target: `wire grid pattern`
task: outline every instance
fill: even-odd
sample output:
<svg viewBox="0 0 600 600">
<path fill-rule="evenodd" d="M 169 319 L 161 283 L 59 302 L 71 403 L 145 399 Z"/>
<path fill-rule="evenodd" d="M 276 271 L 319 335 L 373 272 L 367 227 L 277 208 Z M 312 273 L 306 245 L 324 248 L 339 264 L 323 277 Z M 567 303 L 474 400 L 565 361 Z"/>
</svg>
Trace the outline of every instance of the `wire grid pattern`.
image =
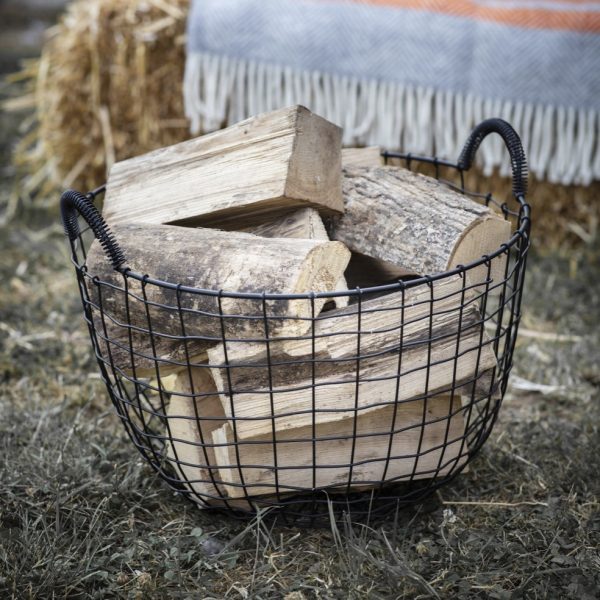
<svg viewBox="0 0 600 600">
<path fill-rule="evenodd" d="M 137 450 L 169 486 L 205 508 L 229 509 L 245 516 L 271 506 L 284 519 L 315 521 L 332 511 L 360 517 L 421 500 L 465 469 L 491 432 L 508 382 L 519 321 L 530 228 L 529 208 L 523 194 L 516 194 L 515 206 L 497 202 L 490 194 L 475 194 L 465 188 L 463 167 L 439 159 L 385 152 L 386 160 L 401 160 L 407 168 L 426 163 L 434 166 L 437 179 L 482 202 L 493 205 L 515 224 L 513 236 L 494 253 L 475 262 L 438 275 L 345 292 L 350 304 L 344 309 L 318 311 L 316 300 L 342 298 L 342 293 L 278 295 L 199 290 L 124 270 L 119 285 L 100 280 L 87 270 L 86 255 L 91 231 L 83 229 L 71 245 L 85 316 L 101 374 L 118 415 Z M 277 333 L 288 321 L 300 326 L 304 334 L 283 337 Z M 305 304 L 302 317 L 288 313 L 291 302 Z M 107 305 L 106 298 L 116 294 L 123 302 Z M 92 200 L 104 191 L 101 187 L 87 195 Z M 164 348 L 176 345 L 177 353 L 165 354 Z M 229 310 L 233 297 L 239 312 Z"/>
</svg>

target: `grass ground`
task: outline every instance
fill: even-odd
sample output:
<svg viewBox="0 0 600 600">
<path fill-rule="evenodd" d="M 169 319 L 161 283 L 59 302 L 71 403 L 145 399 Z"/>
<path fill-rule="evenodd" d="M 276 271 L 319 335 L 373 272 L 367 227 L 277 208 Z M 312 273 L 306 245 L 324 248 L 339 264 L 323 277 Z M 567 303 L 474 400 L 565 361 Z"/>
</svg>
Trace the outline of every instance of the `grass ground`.
<svg viewBox="0 0 600 600">
<path fill-rule="evenodd" d="M 206 515 L 166 488 L 137 455 L 112 411 L 92 357 L 78 302 L 77 291 L 56 209 L 25 207 L 0 225 L 0 582 L 0 598 L 243 598 L 299 600 L 313 598 L 573 598 L 589 600 L 599 597 L 600 581 L 600 366 L 600 240 L 588 238 L 575 252 L 531 257 L 526 285 L 525 314 L 516 356 L 513 381 L 492 436 L 470 470 L 425 503 L 369 525 L 346 522 L 323 529 L 305 530 L 275 526 L 259 518 L 247 524 L 224 516 Z M 2 164 L 6 164 L 14 119 L 2 114 Z M 6 209 L 14 175 L 10 167 L 2 167 L 0 205 Z"/>
</svg>

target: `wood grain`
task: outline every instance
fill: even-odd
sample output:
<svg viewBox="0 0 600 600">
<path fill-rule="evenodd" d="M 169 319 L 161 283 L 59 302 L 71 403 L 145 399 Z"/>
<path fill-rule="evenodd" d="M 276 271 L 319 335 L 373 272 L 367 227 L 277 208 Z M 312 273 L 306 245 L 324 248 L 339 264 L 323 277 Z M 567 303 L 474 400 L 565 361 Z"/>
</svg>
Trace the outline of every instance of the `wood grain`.
<svg viewBox="0 0 600 600">
<path fill-rule="evenodd" d="M 254 117 L 222 130 L 114 164 L 109 173 L 103 213 L 108 222 L 122 224 L 131 222 L 160 224 L 177 223 L 211 224 L 244 215 L 269 213 L 277 209 L 313 205 L 326 214 L 340 213 L 343 209 L 341 190 L 341 129 L 303 107 L 295 106 Z"/>
<path fill-rule="evenodd" d="M 241 230 L 263 237 L 293 238 L 323 240 L 330 240 L 327 231 L 317 210 L 313 208 L 302 208 L 280 215 L 275 216 L 257 225 L 242 228 Z M 347 295 L 331 299 L 331 304 L 337 308 L 341 308 L 348 305 L 349 299 Z M 342 276 L 335 286 L 335 291 L 343 291 L 348 289 L 346 279 Z"/>
<path fill-rule="evenodd" d="M 212 435 L 214 431 L 225 425 L 225 416 L 208 368 L 196 367 L 174 375 L 166 390 L 171 396 L 167 412 L 166 439 L 167 456 L 177 477 L 186 483 L 186 488 L 203 498 L 205 502 L 200 501 L 193 493 L 190 497 L 202 508 L 209 506 L 225 506 L 248 510 L 253 507 L 245 500 L 224 501 L 228 498 L 227 490 L 222 486 L 221 474 L 217 468 Z"/>
<path fill-rule="evenodd" d="M 481 317 L 476 303 L 469 293 L 462 294 L 462 280 L 451 278 L 432 292 L 427 288 L 407 290 L 404 297 L 399 292 L 361 303 L 360 322 L 356 305 L 322 314 L 315 323 L 313 340 L 312 332 L 299 339 L 270 340 L 266 342 L 239 342 L 216 346 L 209 350 L 209 362 L 227 417 L 237 417 L 237 435 L 242 438 L 253 438 L 268 434 L 274 425 L 278 432 L 310 425 L 314 407 L 316 423 L 352 419 L 357 408 L 363 414 L 391 403 L 417 398 L 426 394 L 442 394 L 453 388 L 457 390 L 496 365 L 496 358 L 486 335 L 482 330 Z"/>
<path fill-rule="evenodd" d="M 369 146 L 371 147 L 349 148 L 342 148 L 342 168 L 363 167 L 374 167 L 383 166 L 385 162 L 381 154 L 382 150 L 379 146 Z"/>
<path fill-rule="evenodd" d="M 440 396 L 423 400 L 414 400 L 387 407 L 343 421 L 308 426 L 290 431 L 277 431 L 249 442 L 236 438 L 230 422 L 214 430 L 215 456 L 227 495 L 234 498 L 242 496 L 241 476 L 249 494 L 261 494 L 298 491 L 302 489 L 346 487 L 367 489 L 376 486 L 383 481 L 402 481 L 425 479 L 450 472 L 466 462 L 468 447 L 462 440 L 465 433 L 465 425 L 459 397 Z"/>
</svg>

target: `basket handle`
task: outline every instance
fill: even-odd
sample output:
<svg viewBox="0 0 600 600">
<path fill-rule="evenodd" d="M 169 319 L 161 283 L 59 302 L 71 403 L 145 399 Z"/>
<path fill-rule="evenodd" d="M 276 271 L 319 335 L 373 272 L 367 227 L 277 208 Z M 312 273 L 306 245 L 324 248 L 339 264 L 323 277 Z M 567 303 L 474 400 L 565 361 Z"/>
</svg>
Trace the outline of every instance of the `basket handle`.
<svg viewBox="0 0 600 600">
<path fill-rule="evenodd" d="M 62 220 L 65 232 L 70 241 L 74 242 L 80 235 L 78 216 L 83 218 L 92 230 L 96 238 L 100 243 L 112 265 L 115 270 L 122 271 L 122 267 L 126 260 L 124 254 L 105 221 L 93 203 L 92 198 L 74 190 L 67 190 L 62 194 L 60 202 Z"/>
<path fill-rule="evenodd" d="M 492 118 L 483 121 L 474 128 L 463 148 L 458 161 L 458 167 L 464 171 L 468 171 L 471 167 L 476 153 L 483 139 L 490 133 L 498 133 L 502 138 L 509 152 L 512 168 L 513 183 L 512 187 L 514 197 L 525 196 L 527 191 L 528 170 L 526 158 L 520 138 L 512 126 L 501 118 Z"/>
</svg>

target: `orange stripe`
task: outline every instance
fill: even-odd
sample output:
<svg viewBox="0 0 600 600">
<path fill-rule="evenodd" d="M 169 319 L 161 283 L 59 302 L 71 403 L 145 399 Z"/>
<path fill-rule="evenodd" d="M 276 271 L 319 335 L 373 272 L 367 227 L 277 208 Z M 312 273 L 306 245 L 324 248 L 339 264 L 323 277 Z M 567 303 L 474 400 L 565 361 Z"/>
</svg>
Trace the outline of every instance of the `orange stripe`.
<svg viewBox="0 0 600 600">
<path fill-rule="evenodd" d="M 573 12 L 543 9 L 539 8 L 508 9 L 478 5 L 468 0 L 438 0 L 427 2 L 420 0 L 354 0 L 360 3 L 421 10 L 454 16 L 465 17 L 478 20 L 495 22 L 519 27 L 537 29 L 568 30 L 582 32 L 591 32 L 600 33 L 600 12 Z M 578 0 L 569 0 L 575 4 Z"/>
</svg>

